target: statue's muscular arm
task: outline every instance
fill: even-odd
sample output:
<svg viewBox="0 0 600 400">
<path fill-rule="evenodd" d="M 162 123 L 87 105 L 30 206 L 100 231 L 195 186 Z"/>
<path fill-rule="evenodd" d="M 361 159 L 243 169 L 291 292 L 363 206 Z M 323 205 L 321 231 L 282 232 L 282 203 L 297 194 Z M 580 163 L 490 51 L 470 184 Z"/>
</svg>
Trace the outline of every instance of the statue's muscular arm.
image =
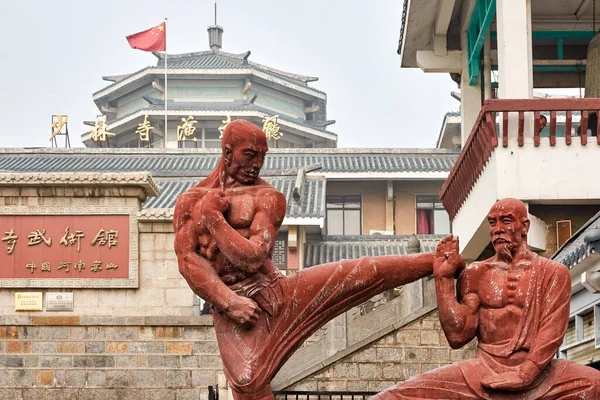
<svg viewBox="0 0 600 400">
<path fill-rule="evenodd" d="M 198 192 L 192 191 L 179 196 L 174 210 L 175 251 L 178 258 L 179 270 L 195 293 L 207 301 L 219 311 L 225 312 L 233 320 L 239 324 L 253 323 L 258 319 L 259 309 L 251 299 L 237 295 L 223 283 L 210 261 L 201 256 L 197 252 L 199 241 L 196 225 L 192 217 L 192 210 L 202 198 L 203 193 L 199 190 Z"/>
<path fill-rule="evenodd" d="M 280 227 L 285 216 L 286 208 L 286 199 L 282 193 L 272 188 L 267 188 L 258 192 L 255 198 L 255 211 L 250 228 L 250 237 L 247 239 L 230 226 L 221 212 L 207 210 L 203 215 L 208 229 L 215 240 L 220 250 L 234 266 L 249 273 L 254 273 L 260 270 L 271 253 Z M 209 194 L 209 202 L 218 201 L 218 194 Z"/>
<path fill-rule="evenodd" d="M 458 239 L 448 235 L 438 245 L 434 262 L 434 275 L 439 315 L 442 327 L 451 347 L 456 349 L 462 347 L 473 339 L 476 335 L 479 322 L 479 298 L 472 285 L 475 281 L 477 272 L 476 267 L 464 269 L 464 261 L 458 252 Z M 458 300 L 455 293 L 454 278 L 459 269 L 463 269 L 458 279 Z"/>
</svg>

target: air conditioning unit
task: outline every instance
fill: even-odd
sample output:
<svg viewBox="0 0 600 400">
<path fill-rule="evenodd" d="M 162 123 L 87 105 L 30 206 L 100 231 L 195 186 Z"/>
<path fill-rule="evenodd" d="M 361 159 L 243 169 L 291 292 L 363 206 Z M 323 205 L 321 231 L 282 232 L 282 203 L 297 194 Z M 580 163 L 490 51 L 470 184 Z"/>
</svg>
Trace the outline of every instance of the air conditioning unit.
<svg viewBox="0 0 600 400">
<path fill-rule="evenodd" d="M 378 230 L 370 230 L 369 233 L 371 235 L 394 235 L 394 231 Z"/>
</svg>

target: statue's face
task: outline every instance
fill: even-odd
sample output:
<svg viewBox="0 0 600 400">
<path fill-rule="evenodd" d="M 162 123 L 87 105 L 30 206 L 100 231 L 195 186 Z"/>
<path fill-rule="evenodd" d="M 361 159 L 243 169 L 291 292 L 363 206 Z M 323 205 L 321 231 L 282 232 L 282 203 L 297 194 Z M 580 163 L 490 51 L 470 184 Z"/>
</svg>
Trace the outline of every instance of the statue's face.
<svg viewBox="0 0 600 400">
<path fill-rule="evenodd" d="M 263 135 L 255 135 L 250 133 L 238 138 L 234 144 L 226 148 L 225 152 L 226 162 L 225 164 L 228 176 L 240 183 L 246 185 L 250 185 L 255 184 L 259 176 L 260 171 L 263 165 L 266 154 L 268 150 L 268 146 L 266 140 Z"/>
<path fill-rule="evenodd" d="M 515 252 L 525 241 L 529 226 L 529 222 L 520 207 L 516 207 L 509 201 L 499 201 L 493 206 L 488 215 L 489 231 L 493 247 L 497 254 L 508 261 L 511 261 Z"/>
</svg>

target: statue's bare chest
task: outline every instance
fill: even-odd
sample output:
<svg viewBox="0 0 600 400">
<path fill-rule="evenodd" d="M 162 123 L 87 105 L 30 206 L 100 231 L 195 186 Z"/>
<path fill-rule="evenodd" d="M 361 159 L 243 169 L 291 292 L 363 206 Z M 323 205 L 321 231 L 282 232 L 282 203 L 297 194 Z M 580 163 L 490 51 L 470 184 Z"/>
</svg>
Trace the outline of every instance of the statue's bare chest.
<svg viewBox="0 0 600 400">
<path fill-rule="evenodd" d="M 228 223 L 235 229 L 240 229 L 249 228 L 253 220 L 256 213 L 256 200 L 254 194 L 238 190 L 231 190 L 225 192 L 230 204 L 230 209 L 223 214 Z M 199 234 L 209 233 L 205 225 L 202 216 L 203 203 L 205 196 L 202 196 L 196 204 L 192 213 L 192 216 L 197 225 Z"/>
<path fill-rule="evenodd" d="M 230 210 L 225 215 L 226 219 L 232 227 L 236 229 L 249 228 L 253 221 L 256 213 L 256 198 L 250 193 L 241 193 L 238 191 L 232 193 L 225 192 L 230 200 L 231 206 Z"/>
<path fill-rule="evenodd" d="M 521 269 L 510 270 L 490 269 L 484 273 L 480 284 L 479 293 L 480 301 L 483 306 L 490 309 L 512 306 L 519 308 L 523 308 L 526 299 L 531 273 L 530 269 L 525 270 Z"/>
</svg>

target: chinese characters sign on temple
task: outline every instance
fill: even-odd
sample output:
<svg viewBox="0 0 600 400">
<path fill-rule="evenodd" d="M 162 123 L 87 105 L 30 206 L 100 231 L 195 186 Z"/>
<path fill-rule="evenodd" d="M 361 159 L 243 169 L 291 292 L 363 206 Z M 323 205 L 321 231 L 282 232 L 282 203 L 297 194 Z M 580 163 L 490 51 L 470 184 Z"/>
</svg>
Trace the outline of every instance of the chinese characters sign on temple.
<svg viewBox="0 0 600 400">
<path fill-rule="evenodd" d="M 280 128 L 278 122 L 278 114 L 271 117 L 267 117 L 263 119 L 263 125 L 262 130 L 265 132 L 267 139 L 279 140 L 283 135 L 280 131 Z"/>
<path fill-rule="evenodd" d="M 46 215 L 42 216 L 24 215 L 0 216 L 0 278 L 129 278 L 129 215 Z"/>
<path fill-rule="evenodd" d="M 150 131 L 154 129 L 148 120 L 148 115 L 144 115 L 144 121 L 138 124 L 138 126 L 135 132 L 139 137 L 140 141 L 144 141 L 149 142 L 150 140 Z"/>
<path fill-rule="evenodd" d="M 106 121 L 106 115 L 101 115 L 96 118 L 94 127 L 89 130 L 90 138 L 95 141 L 106 142 L 108 137 L 117 135 L 114 133 L 106 131 L 108 127 Z"/>
</svg>

